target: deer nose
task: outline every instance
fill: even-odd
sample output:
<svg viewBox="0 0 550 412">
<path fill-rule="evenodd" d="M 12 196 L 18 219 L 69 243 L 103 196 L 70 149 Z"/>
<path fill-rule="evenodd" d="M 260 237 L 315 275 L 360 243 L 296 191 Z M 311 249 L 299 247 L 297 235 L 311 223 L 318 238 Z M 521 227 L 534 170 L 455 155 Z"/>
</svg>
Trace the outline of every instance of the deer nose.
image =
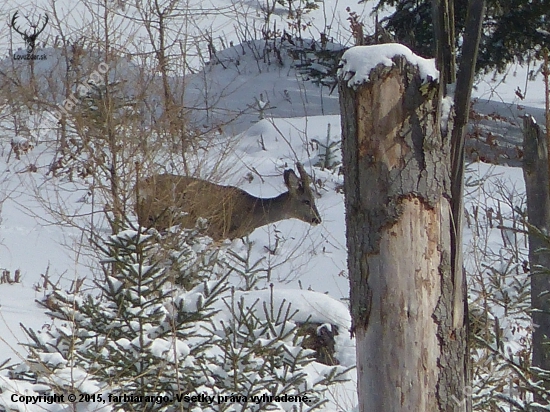
<svg viewBox="0 0 550 412">
<path fill-rule="evenodd" d="M 316 216 L 312 218 L 311 223 L 317 225 L 315 224 L 320 224 L 321 222 L 321 218 Z"/>
</svg>

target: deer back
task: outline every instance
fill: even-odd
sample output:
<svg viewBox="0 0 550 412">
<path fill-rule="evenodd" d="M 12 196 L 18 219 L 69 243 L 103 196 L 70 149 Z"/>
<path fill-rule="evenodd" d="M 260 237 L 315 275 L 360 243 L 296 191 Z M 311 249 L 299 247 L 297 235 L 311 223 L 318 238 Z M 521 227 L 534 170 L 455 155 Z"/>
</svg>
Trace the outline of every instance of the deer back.
<svg viewBox="0 0 550 412">
<path fill-rule="evenodd" d="M 188 228 L 195 227 L 198 218 L 204 218 L 208 220 L 207 234 L 216 240 L 231 239 L 248 235 L 255 229 L 266 224 L 289 218 L 297 218 L 311 224 L 316 224 L 321 222 L 307 178 L 299 179 L 292 170 L 286 170 L 284 176 L 285 183 L 289 190 L 274 198 L 262 198 L 253 196 L 240 188 L 219 185 L 200 179 L 169 174 L 153 175 L 140 182 L 137 188 L 138 196 L 136 207 L 139 224 L 146 227 L 152 226 L 160 230 L 176 225 Z M 301 174 L 303 170 L 300 164 L 299 169 Z"/>
</svg>

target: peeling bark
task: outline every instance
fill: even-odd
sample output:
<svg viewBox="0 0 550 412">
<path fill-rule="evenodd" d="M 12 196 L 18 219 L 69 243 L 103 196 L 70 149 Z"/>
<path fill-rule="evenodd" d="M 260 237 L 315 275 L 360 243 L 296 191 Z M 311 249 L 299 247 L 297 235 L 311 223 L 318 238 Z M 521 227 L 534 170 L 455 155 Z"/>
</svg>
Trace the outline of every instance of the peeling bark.
<svg viewBox="0 0 550 412">
<path fill-rule="evenodd" d="M 438 116 L 437 84 L 423 84 L 417 69 L 401 57 L 395 57 L 393 67 L 378 66 L 371 71 L 368 82 L 354 90 L 340 83 L 348 256 L 352 321 L 357 340 L 358 383 L 360 411 L 464 411 L 462 390 L 464 386 L 465 332 L 453 326 L 453 316 L 455 288 L 451 274 L 451 226 L 449 140 L 441 136 L 437 122 Z"/>
</svg>

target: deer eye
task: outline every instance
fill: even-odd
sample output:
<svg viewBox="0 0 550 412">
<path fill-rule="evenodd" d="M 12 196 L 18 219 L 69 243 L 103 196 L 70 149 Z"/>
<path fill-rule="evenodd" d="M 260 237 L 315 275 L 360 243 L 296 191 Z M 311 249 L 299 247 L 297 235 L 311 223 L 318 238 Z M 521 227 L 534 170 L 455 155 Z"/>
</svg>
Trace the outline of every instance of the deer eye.
<svg viewBox="0 0 550 412">
<path fill-rule="evenodd" d="M 306 200 L 303 201 L 304 204 L 308 206 L 312 205 L 311 204 L 311 202 L 310 201 L 306 199 Z"/>
</svg>

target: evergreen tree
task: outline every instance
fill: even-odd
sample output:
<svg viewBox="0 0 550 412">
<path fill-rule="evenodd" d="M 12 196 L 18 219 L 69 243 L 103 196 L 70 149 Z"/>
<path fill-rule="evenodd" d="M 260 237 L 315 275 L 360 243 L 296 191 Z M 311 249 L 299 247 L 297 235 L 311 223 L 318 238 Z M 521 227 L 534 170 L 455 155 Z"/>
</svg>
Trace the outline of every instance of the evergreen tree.
<svg viewBox="0 0 550 412">
<path fill-rule="evenodd" d="M 216 375 L 219 387 L 223 387 L 227 394 L 246 394 L 246 398 L 241 399 L 238 411 L 292 411 L 297 410 L 310 411 L 318 409 L 328 401 L 322 396 L 328 385 L 346 380 L 345 376 L 348 369 L 341 367 L 331 367 L 319 364 L 312 370 L 308 370 L 308 365 L 315 361 L 314 351 L 302 347 L 304 336 L 299 334 L 299 327 L 293 319 L 297 312 L 292 309 L 292 304 L 284 301 L 280 306 L 274 305 L 273 286 L 268 299 L 265 290 L 258 293 L 233 291 L 229 297 L 223 299 L 228 317 L 220 322 L 223 333 L 220 345 L 223 351 L 220 357 L 220 369 Z M 293 402 L 281 400 L 284 395 L 303 398 Z"/>
<path fill-rule="evenodd" d="M 550 21 L 547 16 L 550 9 L 550 2 L 546 0 L 487 0 L 485 17 L 477 64 L 477 71 L 486 71 L 492 69 L 503 69 L 509 62 L 516 61 L 523 63 L 532 58 L 541 58 L 541 53 L 544 47 L 550 48 Z M 379 0 L 375 12 L 387 6 L 395 7 L 395 12 L 379 22 L 385 29 L 394 35 L 395 40 L 406 45 L 417 54 L 427 58 L 434 57 L 435 53 L 432 19 L 432 2 L 428 0 Z M 463 33 L 466 16 L 467 0 L 454 0 L 455 18 L 455 26 L 458 34 Z M 460 51 L 460 42 L 457 47 Z"/>
<path fill-rule="evenodd" d="M 209 411 L 316 410 L 326 402 L 324 394 L 331 385 L 344 379 L 346 369 L 340 366 L 332 367 L 314 363 L 313 351 L 304 349 L 289 302 L 276 307 L 265 291 L 236 292 L 228 288 L 227 277 L 232 270 L 222 254 L 207 254 L 207 243 L 197 240 L 193 246 L 194 234 L 184 236 L 187 242 L 178 254 L 173 243 L 167 255 L 173 257 L 159 264 L 161 243 L 152 235 L 133 230 L 124 230 L 97 246 L 104 255 L 101 278 L 95 280 L 94 295 L 56 290 L 44 303 L 55 322 L 52 328 L 38 332 L 25 328 L 31 341 L 28 345 L 30 352 L 27 362 L 10 368 L 9 376 L 13 381 L 38 383 L 41 390 L 67 394 L 71 393 L 109 409 L 132 411 Z M 10 394 L 16 390 L 0 386 L 0 410 L 12 408 Z M 307 401 L 288 401 L 275 396 L 307 396 Z M 212 397 L 210 402 L 204 398 L 191 399 L 192 395 L 206 395 Z M 249 284 L 257 284 L 247 272 Z M 34 385 L 28 391 L 38 391 Z M 37 404 L 37 410 L 45 406 Z"/>
<path fill-rule="evenodd" d="M 155 243 L 151 236 L 132 230 L 126 230 L 109 238 L 101 249 L 108 256 L 102 261 L 103 277 L 94 281 L 99 296 L 72 294 L 57 289 L 48 300 L 50 315 L 62 321 L 61 325 L 46 333 L 39 333 L 26 329 L 32 341 L 29 345 L 31 353 L 31 367 L 18 373 L 17 377 L 30 376 L 62 393 L 78 391 L 88 393 L 89 382 L 94 382 L 93 388 L 107 390 L 113 397 L 102 396 L 116 408 L 127 410 L 170 410 L 170 406 L 148 402 L 135 403 L 126 400 L 121 396 L 131 394 L 163 396 L 173 399 L 179 394 L 190 394 L 209 380 L 202 371 L 210 369 L 208 353 L 219 338 L 208 332 L 204 325 L 211 323 L 215 310 L 213 304 L 225 287 L 225 280 L 202 283 L 187 291 L 176 288 L 158 265 L 146 257 Z M 75 369 L 83 379 L 77 382 L 65 378 L 74 376 Z M 186 403 L 185 409 L 197 405 L 193 405 Z"/>
</svg>

